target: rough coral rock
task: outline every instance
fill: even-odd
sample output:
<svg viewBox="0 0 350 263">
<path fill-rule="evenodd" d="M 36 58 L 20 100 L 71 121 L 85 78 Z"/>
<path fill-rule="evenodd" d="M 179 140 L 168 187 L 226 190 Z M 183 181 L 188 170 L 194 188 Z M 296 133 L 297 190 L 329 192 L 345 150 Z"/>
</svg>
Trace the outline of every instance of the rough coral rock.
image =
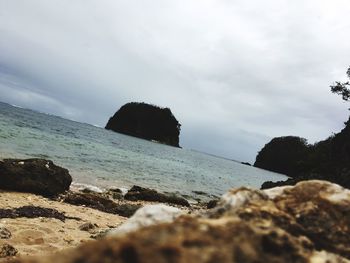
<svg viewBox="0 0 350 263">
<path fill-rule="evenodd" d="M 50 258 L 26 259 L 19 259 L 15 262 L 58 262 L 67 263 L 80 262 L 95 263 L 99 262 L 158 263 L 171 262 L 175 263 L 196 262 L 200 263 L 229 262 L 269 262 L 273 263 L 282 262 L 321 263 L 350 262 L 350 191 L 336 185 L 322 181 L 307 181 L 300 183 L 293 187 L 281 187 L 275 190 L 261 191 L 244 188 L 232 190 L 223 196 L 215 208 L 195 215 L 181 215 L 172 222 L 162 223 L 141 228 L 135 231 L 85 244 L 74 250 L 65 252 L 60 255 L 55 255 Z"/>
</svg>

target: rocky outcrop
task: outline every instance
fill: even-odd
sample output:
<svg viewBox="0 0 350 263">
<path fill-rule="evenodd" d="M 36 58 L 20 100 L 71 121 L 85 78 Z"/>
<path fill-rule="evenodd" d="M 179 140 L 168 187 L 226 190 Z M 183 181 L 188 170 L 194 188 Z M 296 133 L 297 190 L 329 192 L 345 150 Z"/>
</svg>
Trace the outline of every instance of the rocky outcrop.
<svg viewBox="0 0 350 263">
<path fill-rule="evenodd" d="M 263 188 L 279 185 L 289 185 L 304 180 L 316 179 L 327 180 L 350 189 L 350 118 L 345 124 L 344 129 L 340 132 L 331 136 L 325 140 L 312 144 L 307 144 L 306 139 L 292 136 L 282 137 L 272 139 L 258 154 L 254 166 L 276 172 L 282 173 L 294 178 L 284 182 L 273 183 L 269 182 L 263 185 Z"/>
<path fill-rule="evenodd" d="M 190 206 L 189 202 L 185 199 L 181 197 L 176 196 L 176 195 L 160 193 L 152 189 L 145 188 L 138 186 L 133 186 L 127 193 L 124 197 L 127 200 L 135 201 L 139 200 L 150 201 L 160 202 L 164 203 L 175 204 L 188 207 Z"/>
<path fill-rule="evenodd" d="M 173 222 L 163 223 L 146 227 L 134 228 L 132 232 L 123 235 L 119 235 L 83 245 L 75 250 L 64 252 L 51 258 L 25 259 L 19 259 L 15 262 L 60 262 L 64 263 L 83 262 L 91 263 L 104 262 L 152 263 L 169 262 L 175 263 L 188 262 L 208 263 L 217 262 L 247 262 L 265 262 L 278 263 L 282 262 L 321 263 L 350 262 L 350 191 L 337 185 L 322 181 L 306 181 L 293 186 L 280 187 L 262 191 L 245 188 L 234 189 L 223 195 L 215 208 L 196 214 L 174 217 Z"/>
<path fill-rule="evenodd" d="M 93 193 L 68 192 L 66 195 L 61 196 L 62 201 L 67 203 L 80 206 L 84 206 L 99 210 L 106 213 L 117 214 L 124 217 L 129 217 L 133 215 L 137 209 L 141 208 L 141 205 L 135 204 L 119 204 L 108 198 L 103 196 L 103 194 Z"/>
<path fill-rule="evenodd" d="M 160 108 L 160 107 L 144 103 L 140 103 L 132 102 L 133 103 L 128 103 L 121 107 L 109 120 L 105 128 L 117 132 L 132 136 L 155 141 L 173 146 L 179 147 L 180 124 L 176 119 L 169 108 Z"/>
<path fill-rule="evenodd" d="M 10 190 L 38 194 L 48 197 L 55 196 L 68 190 L 72 180 L 68 170 L 55 165 L 52 161 L 41 159 L 27 159 L 23 160 L 19 159 L 6 159 L 0 162 L 0 189 Z"/>
</svg>

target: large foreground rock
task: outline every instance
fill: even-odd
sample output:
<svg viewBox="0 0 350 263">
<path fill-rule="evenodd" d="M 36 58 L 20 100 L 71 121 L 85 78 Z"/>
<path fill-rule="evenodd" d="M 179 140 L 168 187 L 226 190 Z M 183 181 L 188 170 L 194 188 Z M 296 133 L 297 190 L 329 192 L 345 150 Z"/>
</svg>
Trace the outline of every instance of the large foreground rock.
<svg viewBox="0 0 350 263">
<path fill-rule="evenodd" d="M 48 197 L 55 196 L 68 190 L 71 183 L 72 179 L 67 169 L 55 165 L 52 161 L 43 159 L 27 159 L 23 160 L 17 159 L 6 159 L 0 162 L 0 189 L 11 190 L 39 194 Z"/>
<path fill-rule="evenodd" d="M 284 262 L 319 263 L 350 262 L 350 191 L 331 183 L 320 181 L 307 181 L 291 186 L 270 189 L 263 191 L 244 188 L 234 189 L 225 194 L 214 209 L 194 215 L 183 215 L 168 223 L 162 223 L 146 227 L 134 228 L 133 232 L 86 244 L 74 250 L 47 258 L 41 258 L 28 260 L 22 259 L 15 262 L 60 262 L 64 263 L 83 262 L 91 263 L 104 262 L 145 263 L 163 263 L 167 262 L 178 263 L 192 262 L 201 263 L 231 262 L 246 263 L 267 262 L 271 263 Z"/>
</svg>

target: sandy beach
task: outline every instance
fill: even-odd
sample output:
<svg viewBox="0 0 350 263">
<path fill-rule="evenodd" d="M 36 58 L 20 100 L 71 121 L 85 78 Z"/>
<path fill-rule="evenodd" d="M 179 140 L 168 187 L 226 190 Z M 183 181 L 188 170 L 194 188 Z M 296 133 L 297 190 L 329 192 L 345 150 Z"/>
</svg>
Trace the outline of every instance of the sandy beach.
<svg viewBox="0 0 350 263">
<path fill-rule="evenodd" d="M 18 218 L 14 219 L 8 218 L 0 218 L 0 227 L 8 229 L 11 233 L 11 238 L 7 239 L 0 239 L 0 246 L 7 243 L 15 247 L 18 251 L 18 255 L 22 256 L 29 255 L 42 255 L 57 252 L 65 249 L 74 247 L 82 243 L 94 239 L 91 237 L 105 230 L 119 225 L 124 222 L 127 218 L 112 214 L 106 213 L 93 209 L 87 207 L 71 205 L 66 203 L 51 200 L 34 194 L 13 192 L 0 191 L 0 209 L 11 209 L 31 205 L 46 208 L 55 209 L 65 214 L 66 216 L 79 218 L 82 220 L 72 219 L 66 219 L 65 222 L 52 218 Z M 87 222 L 98 226 L 94 229 L 89 231 L 83 231 L 78 228 Z"/>
</svg>

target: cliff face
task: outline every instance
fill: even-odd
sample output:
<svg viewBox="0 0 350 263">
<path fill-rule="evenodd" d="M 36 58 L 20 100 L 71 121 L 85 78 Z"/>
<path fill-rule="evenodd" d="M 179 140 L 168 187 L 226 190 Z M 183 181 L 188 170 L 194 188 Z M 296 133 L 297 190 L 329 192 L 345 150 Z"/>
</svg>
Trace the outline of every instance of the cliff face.
<svg viewBox="0 0 350 263">
<path fill-rule="evenodd" d="M 179 147 L 179 140 L 180 128 L 181 124 L 176 119 L 169 108 L 160 108 L 160 107 L 144 103 L 140 103 L 132 102 L 133 103 L 128 103 L 121 107 L 109 120 L 105 128 L 117 132 L 149 140 L 154 140 L 172 146 Z"/>
</svg>

